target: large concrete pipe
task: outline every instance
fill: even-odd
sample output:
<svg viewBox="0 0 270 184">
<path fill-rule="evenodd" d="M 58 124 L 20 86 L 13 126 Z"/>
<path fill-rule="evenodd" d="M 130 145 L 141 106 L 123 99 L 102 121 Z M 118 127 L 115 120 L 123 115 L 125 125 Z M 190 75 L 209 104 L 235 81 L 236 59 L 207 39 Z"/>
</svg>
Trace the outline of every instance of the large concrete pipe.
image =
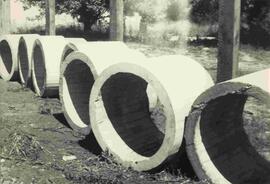
<svg viewBox="0 0 270 184">
<path fill-rule="evenodd" d="M 87 135 L 90 131 L 89 104 L 90 93 L 92 86 L 95 80 L 100 73 L 107 67 L 118 62 L 124 61 L 133 62 L 140 62 L 145 59 L 145 56 L 139 53 L 128 48 L 124 43 L 120 42 L 89 42 L 86 44 L 80 44 L 73 48 L 73 51 L 78 49 L 79 51 L 73 52 L 67 56 L 65 60 L 61 66 L 60 84 L 59 93 L 60 99 L 62 103 L 64 115 L 67 121 L 71 127 L 75 130 Z M 69 51 L 66 49 L 67 53 Z"/>
<path fill-rule="evenodd" d="M 270 165 L 269 161 L 261 155 L 251 142 L 244 128 L 243 113 L 244 106 L 247 102 L 247 98 L 250 97 L 260 100 L 266 110 L 270 108 L 270 69 L 258 72 L 219 84 L 209 89 L 199 96 L 195 102 L 186 123 L 185 135 L 187 152 L 190 160 L 196 173 L 201 180 L 208 180 L 213 183 L 218 184 L 227 184 L 225 183 L 242 184 L 251 183 L 255 184 L 270 183 Z"/>
<path fill-rule="evenodd" d="M 105 70 L 96 81 L 93 86 L 90 98 L 90 114 L 92 130 L 96 138 L 103 150 L 107 150 L 115 157 L 117 161 L 125 166 L 134 168 L 135 170 L 146 171 L 162 166 L 174 157 L 179 150 L 181 145 L 183 136 L 185 119 L 195 98 L 203 91 L 213 85 L 213 81 L 207 71 L 199 64 L 193 60 L 184 56 L 164 56 L 162 57 L 148 59 L 145 63 L 132 64 L 122 63 L 112 66 Z M 148 99 L 146 89 L 147 85 L 151 85 L 158 98 L 158 102 L 154 111 L 150 112 L 148 106 Z"/>
<path fill-rule="evenodd" d="M 45 97 L 58 97 L 59 93 L 59 86 L 60 68 L 62 56 L 65 47 L 69 42 L 70 39 L 73 43 L 75 39 L 65 38 L 61 36 L 44 36 L 37 39 L 34 44 L 32 58 L 32 72 L 33 84 L 36 92 L 38 96 Z M 77 39 L 80 40 L 82 39 Z"/>
<path fill-rule="evenodd" d="M 30 85 L 31 81 L 31 60 L 33 48 L 35 42 L 38 37 L 39 39 L 39 35 L 35 34 L 31 34 L 27 35 L 24 35 L 20 37 L 18 48 L 18 62 L 19 72 L 21 83 L 23 86 L 27 87 Z"/>
<path fill-rule="evenodd" d="M 79 41 L 71 41 L 65 46 L 64 51 L 62 55 L 62 61 L 64 61 L 67 56 L 71 53 L 75 51 L 85 50 L 86 45 L 85 44 L 83 41 L 77 40 Z M 98 42 L 99 43 L 100 46 L 106 47 L 107 43 L 111 43 L 107 45 L 109 46 L 107 47 L 111 47 L 113 43 L 114 45 L 115 43 L 116 48 L 121 50 L 121 48 L 125 50 L 128 48 L 124 43 L 119 41 L 110 42 L 106 42 L 100 41 L 102 42 Z M 141 57 L 145 57 L 142 53 L 138 52 L 137 53 L 136 55 L 141 55 Z M 92 43 L 92 42 L 87 42 L 88 43 Z M 97 43 L 97 42 L 93 42 L 94 43 Z M 136 52 L 134 51 L 133 51 L 134 53 Z"/>
<path fill-rule="evenodd" d="M 18 50 L 19 40 L 21 36 L 22 35 L 4 35 L 0 37 L 0 76 L 6 81 L 14 81 L 19 79 L 18 64 Z"/>
</svg>

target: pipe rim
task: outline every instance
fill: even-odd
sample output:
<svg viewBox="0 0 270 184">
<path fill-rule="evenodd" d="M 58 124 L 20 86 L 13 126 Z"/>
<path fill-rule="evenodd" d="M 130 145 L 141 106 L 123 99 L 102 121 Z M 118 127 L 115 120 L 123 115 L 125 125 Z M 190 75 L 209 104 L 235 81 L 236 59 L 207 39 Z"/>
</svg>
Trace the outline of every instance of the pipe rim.
<svg viewBox="0 0 270 184">
<path fill-rule="evenodd" d="M 28 80 L 30 79 L 31 75 L 31 69 L 29 61 L 28 50 L 25 39 L 22 36 L 19 41 L 18 50 L 18 62 L 19 72 L 20 78 L 22 85 L 27 86 Z M 27 55 L 23 57 L 25 57 L 27 61 L 23 63 L 24 67 L 26 67 L 26 69 L 23 69 L 22 63 L 21 54 L 20 46 L 21 46 L 26 50 L 22 51 L 23 52 L 25 51 L 25 53 L 21 53 Z"/>
<path fill-rule="evenodd" d="M 1 55 L 1 49 L 0 52 L 0 67 L 1 69 L 0 74 L 2 78 L 6 81 L 9 81 L 17 78 L 15 71 L 15 67 L 17 67 L 16 63 L 17 61 L 17 50 L 16 43 L 12 44 L 12 42 L 9 37 L 10 35 L 6 35 L 8 36 L 3 36 L 1 40 L 0 41 L 0 49 L 2 44 L 6 44 L 8 51 L 7 51 L 10 56 L 11 57 L 7 58 L 3 59 L 3 58 Z M 10 63 L 5 63 L 7 62 L 11 62 L 11 64 L 7 69 L 6 65 Z M 6 61 L 6 59 L 8 60 L 10 61 Z M 18 35 L 13 35 L 16 36 Z"/>
<path fill-rule="evenodd" d="M 39 96 L 43 96 L 44 92 L 45 93 L 47 77 L 46 70 L 46 59 L 44 53 L 43 47 L 41 41 L 38 39 L 37 39 L 34 44 L 32 52 L 32 60 L 31 58 L 32 64 L 32 80 L 35 91 L 35 93 Z M 36 74 L 35 69 L 35 57 L 34 59 L 35 49 L 37 47 L 39 47 L 41 51 L 41 58 L 42 58 L 41 62 L 43 62 L 44 68 L 43 81 L 40 82 L 42 82 L 42 86 L 41 87 L 38 83 Z"/>
<path fill-rule="evenodd" d="M 82 120 L 77 114 L 74 117 L 73 113 L 77 111 L 73 104 L 72 99 L 70 96 L 67 85 L 68 85 L 66 80 L 65 73 L 69 65 L 78 60 L 82 62 L 88 66 L 95 81 L 98 75 L 92 62 L 87 55 L 83 53 L 78 51 L 75 51 L 70 54 L 69 54 L 61 65 L 60 71 L 60 75 L 59 96 L 62 106 L 63 113 L 68 123 L 71 127 L 72 129 L 81 133 L 85 135 L 89 135 L 91 128 L 91 122 L 89 118 L 90 124 L 88 125 L 84 122 Z M 90 94 L 92 86 L 88 88 L 90 88 Z"/>
<path fill-rule="evenodd" d="M 201 109 L 197 109 L 197 106 L 196 109 L 192 109 L 188 117 L 186 122 L 185 133 L 185 137 L 187 145 L 186 147 L 187 151 L 188 157 L 194 170 L 197 175 L 201 180 L 206 180 L 215 183 L 230 184 L 231 182 L 226 178 L 222 174 L 212 161 L 206 149 L 202 140 L 202 136 L 200 132 L 200 122 L 204 107 Z M 263 102 L 270 108 L 270 102 L 269 93 L 265 91 L 260 88 L 246 83 L 234 82 L 227 82 L 225 83 L 221 83 L 209 89 L 199 96 L 194 103 L 193 107 L 199 104 L 203 104 L 204 105 L 211 101 L 227 95 L 236 94 L 245 95 L 248 97 L 252 97 Z M 259 155 L 258 154 L 256 158 L 259 163 L 264 166 L 270 170 L 269 162 Z M 241 91 L 242 89 L 246 89 L 245 91 Z"/>
<path fill-rule="evenodd" d="M 67 57 L 69 55 L 73 52 L 76 51 L 78 51 L 78 47 L 77 49 L 76 44 L 72 43 L 68 43 L 65 47 L 63 51 L 63 53 L 61 57 L 62 64 Z"/>
<path fill-rule="evenodd" d="M 99 78 L 95 81 L 90 97 L 90 115 L 92 130 L 99 144 L 104 151 L 107 150 L 114 156 L 116 160 L 122 164 L 127 167 L 131 167 L 139 171 L 147 171 L 156 168 L 166 161 L 166 160 L 172 153 L 172 151 L 175 140 L 174 141 L 177 126 L 175 120 L 174 113 L 172 108 L 171 103 L 166 91 L 160 82 L 156 78 L 155 76 L 141 66 L 134 64 L 121 63 L 111 66 L 103 71 Z M 130 148 L 121 138 L 113 127 L 112 123 L 108 119 L 108 117 L 104 105 L 102 109 L 102 116 L 105 116 L 107 124 L 103 126 L 108 128 L 109 132 L 107 131 L 102 131 L 102 127 L 100 127 L 99 117 L 96 116 L 97 114 L 95 110 L 102 107 L 103 102 L 96 102 L 103 99 L 101 98 L 100 93 L 102 87 L 105 81 L 111 77 L 111 75 L 119 73 L 129 73 L 139 77 L 144 80 L 154 88 L 157 95 L 161 103 L 164 107 L 164 114 L 166 114 L 165 132 L 163 140 L 161 145 L 156 153 L 149 157 L 143 156 L 137 153 Z M 110 134 L 112 138 L 108 141 L 105 141 L 107 136 L 109 136 L 105 134 Z M 120 151 L 116 151 L 119 147 L 124 148 Z"/>
</svg>

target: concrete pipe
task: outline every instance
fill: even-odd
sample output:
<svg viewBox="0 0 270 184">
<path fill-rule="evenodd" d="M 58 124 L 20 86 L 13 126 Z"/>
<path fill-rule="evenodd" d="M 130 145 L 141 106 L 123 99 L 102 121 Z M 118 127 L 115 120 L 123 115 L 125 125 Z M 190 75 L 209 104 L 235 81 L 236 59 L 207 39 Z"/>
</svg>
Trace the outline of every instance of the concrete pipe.
<svg viewBox="0 0 270 184">
<path fill-rule="evenodd" d="M 266 110 L 270 108 L 270 100 L 269 96 L 270 90 L 270 69 L 248 75 L 226 82 L 217 85 L 209 89 L 200 95 L 194 103 L 186 124 L 185 135 L 187 152 L 192 165 L 196 173 L 201 180 L 208 180 L 213 183 L 218 184 L 222 184 L 231 183 L 235 184 L 258 183 L 270 183 L 270 164 L 268 160 L 261 156 L 252 144 L 245 130 L 243 118 L 244 107 L 247 102 L 247 98 L 251 97 L 258 100 L 265 105 L 264 108 Z"/>
<path fill-rule="evenodd" d="M 67 39 L 68 43 L 67 45 L 66 45 L 62 54 L 62 58 L 61 61 L 64 61 L 67 56 L 74 51 L 77 51 L 78 50 L 77 45 L 84 44 L 88 42 L 85 39 L 81 38 L 69 38 Z"/>
<path fill-rule="evenodd" d="M 18 64 L 18 50 L 19 40 L 21 36 L 22 35 L 4 35 L 0 37 L 0 76 L 6 81 L 14 81 L 19 79 Z"/>
<path fill-rule="evenodd" d="M 124 61 L 133 62 L 139 62 L 145 58 L 142 54 L 129 49 L 124 43 L 120 42 L 88 42 L 87 44 L 83 44 L 77 45 L 76 49 L 78 49 L 81 51 L 76 51 L 68 55 L 65 60 L 61 66 L 61 72 L 59 93 L 60 98 L 63 108 L 64 115 L 66 119 L 69 124 L 73 129 L 82 133 L 86 135 L 90 133 L 89 102 L 90 94 L 92 86 L 95 80 L 100 73 L 107 67 L 118 62 Z"/>
<path fill-rule="evenodd" d="M 33 48 L 35 42 L 38 37 L 39 39 L 39 35 L 35 34 L 30 34 L 28 35 L 24 35 L 20 37 L 18 48 L 18 60 L 19 74 L 22 85 L 26 87 L 29 87 L 31 82 L 31 60 Z"/>
<path fill-rule="evenodd" d="M 60 68 L 62 56 L 65 47 L 69 42 L 70 39 L 74 42 L 75 39 L 65 38 L 61 36 L 43 36 L 36 40 L 34 44 L 32 58 L 32 72 L 33 84 L 36 92 L 38 96 L 45 97 L 58 97 L 59 93 L 59 88 Z M 77 39 L 80 40 L 82 39 Z"/>
<path fill-rule="evenodd" d="M 153 58 L 144 63 L 134 64 L 121 63 L 110 67 L 104 71 L 96 81 L 93 86 L 90 98 L 90 114 L 92 130 L 96 138 L 103 150 L 108 150 L 115 158 L 120 163 L 127 167 L 131 167 L 139 171 L 148 171 L 162 166 L 174 157 L 179 150 L 182 143 L 185 119 L 195 98 L 206 89 L 213 85 L 213 81 L 207 71 L 199 64 L 191 59 L 184 56 L 162 56 L 164 57 Z M 150 112 L 148 106 L 147 85 L 151 85 L 158 98 L 158 102 L 154 111 Z"/>
</svg>

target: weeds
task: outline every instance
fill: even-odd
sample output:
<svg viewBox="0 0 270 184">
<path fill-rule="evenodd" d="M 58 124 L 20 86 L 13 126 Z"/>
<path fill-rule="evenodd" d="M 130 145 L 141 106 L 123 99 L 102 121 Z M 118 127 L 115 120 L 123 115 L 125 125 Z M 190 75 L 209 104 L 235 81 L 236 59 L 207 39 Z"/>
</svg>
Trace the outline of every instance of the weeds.
<svg viewBox="0 0 270 184">
<path fill-rule="evenodd" d="M 36 139 L 26 133 L 22 132 L 16 132 L 9 134 L 9 135 L 5 140 L 4 142 L 5 144 L 2 149 L 2 153 L 1 154 L 6 156 L 8 159 L 8 157 L 17 159 L 22 160 L 24 160 L 37 161 L 40 157 L 42 151 L 43 153 L 44 149 Z"/>
</svg>

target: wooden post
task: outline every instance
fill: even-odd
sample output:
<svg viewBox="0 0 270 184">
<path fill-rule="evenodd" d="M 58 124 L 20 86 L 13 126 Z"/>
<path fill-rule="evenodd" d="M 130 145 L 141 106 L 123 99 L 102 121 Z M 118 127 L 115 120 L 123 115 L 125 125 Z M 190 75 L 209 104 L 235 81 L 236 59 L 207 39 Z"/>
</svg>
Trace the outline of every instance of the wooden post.
<svg viewBox="0 0 270 184">
<path fill-rule="evenodd" d="M 46 35 L 54 35 L 56 34 L 55 21 L 55 0 L 46 0 L 46 29 L 45 27 L 46 31 Z"/>
<path fill-rule="evenodd" d="M 110 0 L 110 40 L 113 41 L 123 41 L 124 29 L 124 4 L 123 0 Z"/>
<path fill-rule="evenodd" d="M 238 54 L 240 42 L 240 30 L 241 8 L 241 0 L 219 0 L 219 42 L 218 55 L 217 78 L 217 82 L 220 82 L 231 79 L 237 76 L 238 70 Z"/>
<path fill-rule="evenodd" d="M 0 35 L 2 34 L 6 34 L 10 33 L 10 23 L 11 25 L 10 20 L 11 22 L 10 13 L 10 0 L 0 0 Z"/>
</svg>

